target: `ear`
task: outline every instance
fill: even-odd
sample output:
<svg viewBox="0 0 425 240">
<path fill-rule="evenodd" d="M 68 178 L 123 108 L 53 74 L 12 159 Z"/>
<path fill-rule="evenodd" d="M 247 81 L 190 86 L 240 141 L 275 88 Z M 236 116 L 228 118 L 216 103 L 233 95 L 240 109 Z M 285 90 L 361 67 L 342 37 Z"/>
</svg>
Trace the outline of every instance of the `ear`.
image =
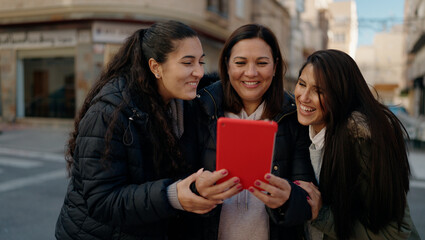
<svg viewBox="0 0 425 240">
<path fill-rule="evenodd" d="M 161 67 L 160 65 L 155 59 L 151 58 L 148 61 L 149 67 L 151 71 L 155 76 L 157 78 L 161 77 L 160 76 L 160 67 Z"/>
</svg>

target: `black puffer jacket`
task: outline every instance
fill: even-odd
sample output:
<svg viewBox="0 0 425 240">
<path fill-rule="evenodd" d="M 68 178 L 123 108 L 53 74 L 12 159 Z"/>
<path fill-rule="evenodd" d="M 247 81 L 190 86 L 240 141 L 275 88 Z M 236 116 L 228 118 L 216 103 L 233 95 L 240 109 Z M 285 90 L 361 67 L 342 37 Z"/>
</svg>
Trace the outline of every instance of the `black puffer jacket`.
<svg viewBox="0 0 425 240">
<path fill-rule="evenodd" d="M 153 167 L 152 148 L 146 133 L 146 125 L 149 120 L 149 115 L 130 102 L 127 108 L 118 115 L 117 127 L 112 137 L 110 156 L 112 160 L 106 163 L 108 170 L 100 161 L 105 145 L 104 136 L 112 114 L 119 104 L 124 101 L 123 95 L 127 94 L 124 78 L 107 84 L 95 98 L 92 105 L 80 122 L 74 157 L 75 162 L 63 206 L 57 222 L 55 235 L 57 239 L 102 239 L 166 239 L 167 229 L 169 219 L 178 215 L 179 211 L 172 208 L 168 201 L 166 188 L 176 180 L 170 179 L 159 179 L 156 175 Z M 185 133 L 181 139 L 183 142 L 185 138 L 191 139 L 190 132 L 185 129 Z M 187 149 L 182 153 L 193 152 L 193 149 Z M 186 110 L 190 110 L 189 106 L 185 108 L 185 114 L 189 114 Z M 190 144 L 183 144 L 190 147 Z"/>
<path fill-rule="evenodd" d="M 291 182 L 295 180 L 315 181 L 314 173 L 311 165 L 308 148 L 311 143 L 308 134 L 308 128 L 299 124 L 297 120 L 296 108 L 293 97 L 286 93 L 282 111 L 273 120 L 278 123 L 278 131 L 276 136 L 275 145 L 274 156 L 271 173 L 275 175 L 289 180 L 292 188 L 290 199 L 282 207 L 275 209 L 266 208 L 270 218 L 270 239 L 297 239 L 302 238 L 303 227 L 303 223 L 307 220 L 311 218 L 311 210 L 306 200 L 307 193 L 299 187 Z M 212 171 L 215 170 L 216 151 L 216 134 L 217 118 L 225 116 L 222 107 L 223 92 L 221 82 L 219 81 L 199 91 L 199 96 L 196 100 L 199 110 L 198 133 L 202 164 L 207 169 Z M 198 229 L 202 229 L 200 234 L 202 239 L 217 239 L 221 206 L 220 206 L 202 220 L 198 220 Z"/>
</svg>

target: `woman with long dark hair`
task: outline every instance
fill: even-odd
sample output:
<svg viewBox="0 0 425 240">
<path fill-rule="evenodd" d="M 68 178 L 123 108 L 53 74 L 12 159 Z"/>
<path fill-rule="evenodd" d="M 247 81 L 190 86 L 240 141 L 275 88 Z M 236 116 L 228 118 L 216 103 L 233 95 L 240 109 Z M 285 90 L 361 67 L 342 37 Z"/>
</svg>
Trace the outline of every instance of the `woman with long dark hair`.
<svg viewBox="0 0 425 240">
<path fill-rule="evenodd" d="M 199 91 L 199 97 L 196 102 L 200 108 L 199 113 L 199 141 L 201 148 L 201 155 L 202 165 L 206 170 L 200 175 L 192 186 L 193 191 L 208 199 L 224 199 L 224 203 L 201 221 L 202 239 L 301 239 L 303 232 L 303 225 L 311 216 L 310 208 L 306 198 L 307 194 L 304 190 L 291 182 L 297 180 L 314 181 L 314 174 L 309 160 L 308 147 L 310 143 L 308 136 L 308 129 L 297 122 L 295 105 L 293 97 L 284 90 L 283 81 L 286 68 L 286 62 L 281 53 L 278 42 L 273 32 L 267 27 L 257 24 L 247 24 L 236 29 L 226 41 L 220 55 L 219 66 L 220 81 L 212 84 Z M 227 174 L 227 169 L 216 169 L 216 131 L 217 121 L 219 117 L 256 120 L 268 120 L 277 122 L 278 128 L 275 141 L 275 147 L 271 173 L 265 173 L 264 178 L 248 184 L 248 190 L 243 190 L 237 176 L 223 183 L 213 184 Z M 264 158 L 257 161 L 270 161 Z"/>
<path fill-rule="evenodd" d="M 389 109 L 374 97 L 354 60 L 344 52 L 337 50 L 322 50 L 311 54 L 301 69 L 295 91 L 298 120 L 302 125 L 308 125 L 312 142 L 310 149 L 311 161 L 320 187 L 317 189 L 312 183 L 296 182 L 309 193 L 314 218 L 310 231 L 313 239 L 418 239 L 417 232 L 411 219 L 406 197 L 408 192 L 410 171 L 404 139 L 407 133 L 401 123 Z"/>
<path fill-rule="evenodd" d="M 195 159 L 190 158 L 194 145 L 184 143 L 191 140 L 191 114 L 186 101 L 195 98 L 197 85 L 204 73 L 203 64 L 204 53 L 196 32 L 186 25 L 175 20 L 162 23 L 157 23 L 145 29 L 140 29 L 129 37 L 104 71 L 89 93 L 75 121 L 75 128 L 70 138 L 66 157 L 70 180 L 64 203 L 56 227 L 56 239 L 167 239 L 168 220 L 178 215 L 177 209 L 197 213 L 206 213 L 216 206 L 219 201 L 208 200 L 195 195 L 189 189 L 190 184 L 198 176 L 193 168 Z"/>
</svg>

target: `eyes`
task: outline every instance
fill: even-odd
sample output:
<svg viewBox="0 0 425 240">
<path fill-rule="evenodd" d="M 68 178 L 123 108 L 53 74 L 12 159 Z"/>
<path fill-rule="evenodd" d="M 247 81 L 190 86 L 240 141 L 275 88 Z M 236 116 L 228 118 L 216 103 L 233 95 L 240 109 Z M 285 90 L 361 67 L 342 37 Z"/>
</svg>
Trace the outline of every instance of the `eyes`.
<svg viewBox="0 0 425 240">
<path fill-rule="evenodd" d="M 317 94 L 317 95 L 321 95 L 323 94 L 321 90 L 321 89 L 316 86 L 311 86 L 311 91 Z M 297 84 L 299 86 L 303 88 L 306 88 L 307 87 L 307 83 L 303 80 L 302 79 L 298 79 Z"/>
<path fill-rule="evenodd" d="M 180 63 L 184 65 L 188 65 L 188 66 L 196 64 L 197 60 L 198 59 L 194 56 L 185 56 L 182 58 L 181 59 Z M 200 65 L 204 65 L 205 64 L 204 60 L 204 56 L 203 56 L 199 58 L 199 63 Z"/>
<path fill-rule="evenodd" d="M 235 61 L 234 64 L 238 66 L 245 66 L 247 63 L 247 61 Z M 267 62 L 268 61 L 258 61 L 257 60 L 256 65 L 263 66 L 265 66 L 271 63 Z"/>
<path fill-rule="evenodd" d="M 182 64 L 187 65 L 192 65 L 196 62 L 194 61 L 185 61 L 183 62 L 182 63 Z M 206 63 L 203 61 L 199 61 L 200 66 L 201 65 L 204 65 Z"/>
</svg>

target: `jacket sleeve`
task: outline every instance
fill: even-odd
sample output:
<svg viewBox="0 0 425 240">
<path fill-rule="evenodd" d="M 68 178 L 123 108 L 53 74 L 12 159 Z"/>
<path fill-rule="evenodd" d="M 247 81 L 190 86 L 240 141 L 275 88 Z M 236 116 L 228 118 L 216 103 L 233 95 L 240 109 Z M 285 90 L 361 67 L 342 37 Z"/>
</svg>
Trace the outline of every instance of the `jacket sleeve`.
<svg viewBox="0 0 425 240">
<path fill-rule="evenodd" d="M 311 144 L 311 141 L 309 136 L 308 127 L 301 125 L 297 123 L 293 128 L 293 132 L 295 144 L 295 148 L 293 153 L 292 166 L 292 172 L 291 179 L 292 181 L 296 180 L 300 180 L 315 183 L 317 186 L 317 180 L 316 182 L 314 171 L 312 166 L 310 157 L 309 148 Z"/>
<path fill-rule="evenodd" d="M 311 208 L 307 201 L 307 192 L 291 182 L 295 180 L 301 180 L 316 183 L 308 149 L 311 143 L 308 133 L 308 128 L 300 125 L 296 122 L 292 129 L 292 138 L 295 143 L 291 161 L 292 163 L 291 179 L 287 179 L 291 186 L 291 192 L 290 197 L 286 203 L 281 207 L 274 209 L 266 208 L 271 218 L 276 224 L 288 226 L 292 226 L 302 224 L 311 218 Z"/>
<path fill-rule="evenodd" d="M 155 222 L 170 217 L 175 211 L 168 202 L 167 193 L 167 186 L 173 182 L 169 179 L 164 179 L 138 184 L 134 184 L 128 175 L 129 169 L 135 166 L 129 166 L 127 157 L 129 151 L 141 151 L 144 149 L 134 149 L 126 148 L 122 142 L 122 137 L 121 130 L 117 130 L 111 140 L 111 150 L 108 157 L 111 159 L 103 163 L 101 159 L 105 146 L 105 142 L 104 138 L 108 123 L 109 117 L 100 112 L 88 112 L 80 123 L 79 134 L 77 141 L 77 148 L 78 168 L 81 173 L 82 189 L 83 196 L 86 200 L 89 216 L 99 221 L 107 224 L 123 226 L 124 225 L 138 225 Z"/>
<path fill-rule="evenodd" d="M 266 207 L 267 212 L 268 212 L 270 217 L 273 222 L 279 225 L 286 226 L 295 226 L 303 223 L 311 218 L 311 208 L 306 199 L 307 193 L 301 188 L 290 181 L 288 181 L 291 186 L 291 192 L 290 197 L 286 203 L 282 206 L 278 208 L 273 209 Z"/>
<path fill-rule="evenodd" d="M 397 222 L 392 222 L 390 223 L 376 234 L 362 224 L 358 220 L 355 224 L 354 229 L 355 239 L 368 239 L 372 240 L 385 239 L 420 239 L 416 229 L 411 218 L 409 208 L 407 203 L 403 220 L 399 231 Z M 358 178 L 361 191 L 361 196 L 366 196 L 366 187 L 370 185 L 370 177 L 366 176 L 367 161 L 370 155 L 370 144 L 364 139 L 358 139 L 356 147 L 358 148 L 356 153 L 363 153 L 359 156 L 361 163 L 362 171 L 360 175 L 364 175 Z M 330 206 L 323 206 L 319 212 L 318 218 L 312 221 L 312 225 L 323 232 L 328 236 L 336 239 L 335 226 L 334 227 L 335 221 Z M 363 206 L 368 206 L 368 204 L 364 202 Z"/>
</svg>

